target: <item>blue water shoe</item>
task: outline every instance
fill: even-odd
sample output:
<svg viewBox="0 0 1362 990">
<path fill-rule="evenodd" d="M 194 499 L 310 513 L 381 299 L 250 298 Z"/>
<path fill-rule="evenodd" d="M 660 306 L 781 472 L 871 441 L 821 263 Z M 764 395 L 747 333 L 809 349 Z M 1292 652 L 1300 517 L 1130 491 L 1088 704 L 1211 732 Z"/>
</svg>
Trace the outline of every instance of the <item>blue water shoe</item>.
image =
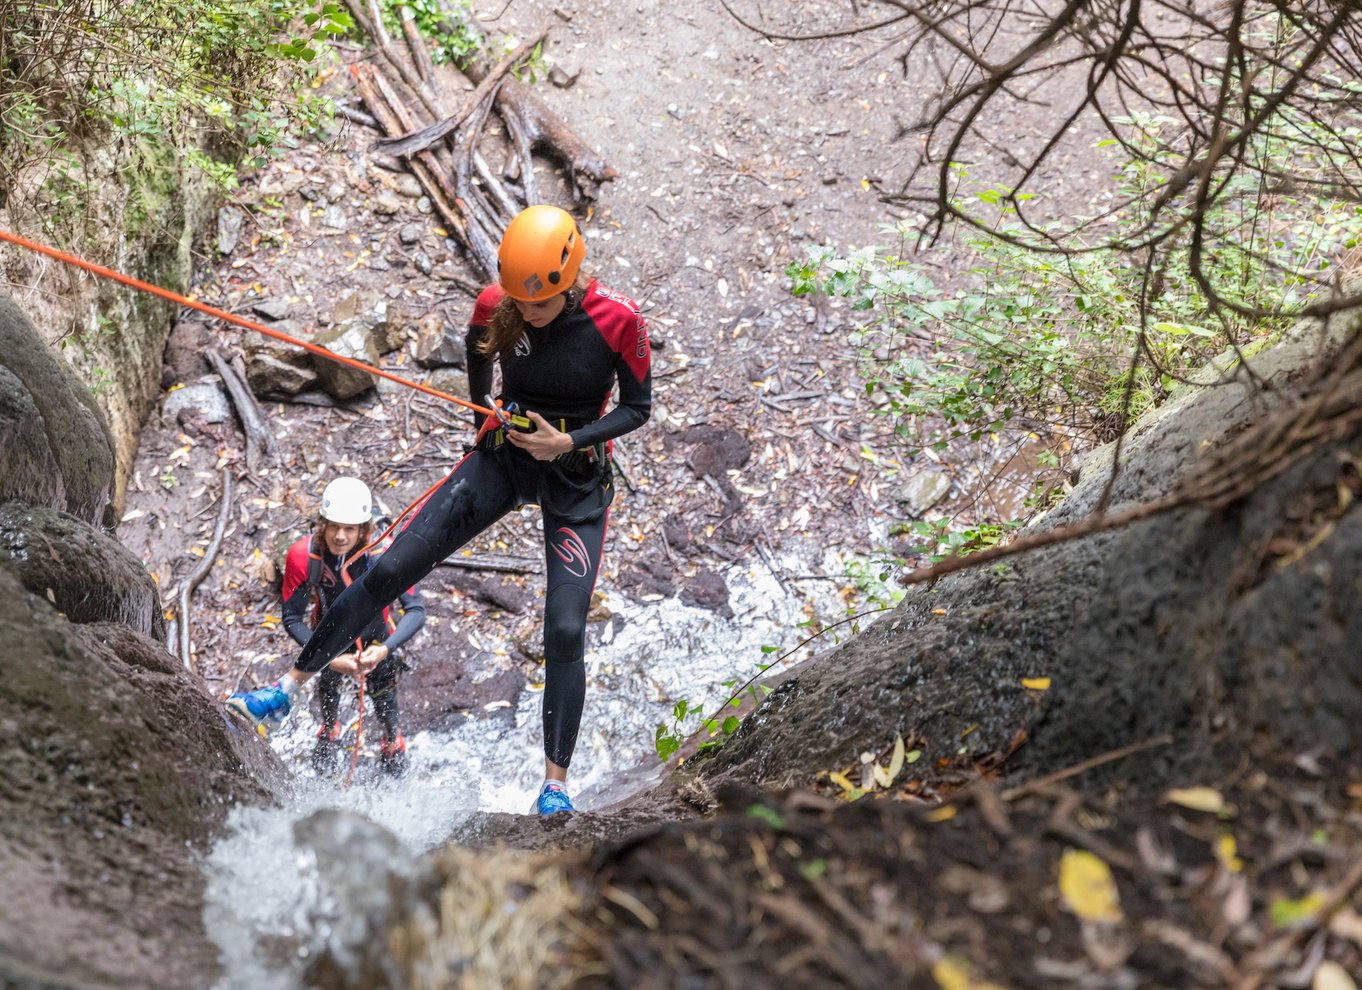
<svg viewBox="0 0 1362 990">
<path fill-rule="evenodd" d="M 248 692 L 239 692 L 230 696 L 225 703 L 226 708 L 233 714 L 252 725 L 263 735 L 272 729 L 279 727 L 292 708 L 288 694 L 276 683 Z"/>
<path fill-rule="evenodd" d="M 575 810 L 562 784 L 556 781 L 549 781 L 544 784 L 543 788 L 537 798 L 533 811 L 541 815 L 549 815 L 560 812 L 571 812 Z"/>
</svg>

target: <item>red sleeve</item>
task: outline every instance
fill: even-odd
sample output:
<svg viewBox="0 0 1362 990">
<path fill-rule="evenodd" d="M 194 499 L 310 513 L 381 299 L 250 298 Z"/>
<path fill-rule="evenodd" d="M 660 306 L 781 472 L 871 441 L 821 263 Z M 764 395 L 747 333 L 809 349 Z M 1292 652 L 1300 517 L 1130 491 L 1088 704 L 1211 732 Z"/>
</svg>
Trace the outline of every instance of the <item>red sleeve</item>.
<svg viewBox="0 0 1362 990">
<path fill-rule="evenodd" d="M 477 298 L 472 316 L 469 321 L 469 325 L 485 327 L 489 324 L 493 310 L 503 297 L 503 291 L 499 285 L 493 284 L 484 288 Z"/>
<path fill-rule="evenodd" d="M 294 543 L 290 548 L 287 555 L 281 597 L 287 603 L 299 587 L 307 582 L 309 566 L 309 550 L 311 537 L 303 537 Z"/>
<path fill-rule="evenodd" d="M 593 282 L 588 289 L 584 305 L 606 343 L 617 353 L 639 383 L 649 380 L 650 356 L 650 345 L 645 321 L 636 303 L 628 297 Z"/>
</svg>

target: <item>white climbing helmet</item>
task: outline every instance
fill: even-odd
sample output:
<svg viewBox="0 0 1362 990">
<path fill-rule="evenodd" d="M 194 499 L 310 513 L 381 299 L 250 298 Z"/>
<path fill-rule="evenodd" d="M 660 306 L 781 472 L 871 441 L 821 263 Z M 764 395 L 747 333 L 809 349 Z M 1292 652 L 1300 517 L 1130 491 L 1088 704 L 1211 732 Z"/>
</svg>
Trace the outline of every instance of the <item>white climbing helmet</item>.
<svg viewBox="0 0 1362 990">
<path fill-rule="evenodd" d="M 322 494 L 320 516 L 327 521 L 342 525 L 364 525 L 372 522 L 372 496 L 367 485 L 355 477 L 339 477 L 329 483 Z"/>
</svg>

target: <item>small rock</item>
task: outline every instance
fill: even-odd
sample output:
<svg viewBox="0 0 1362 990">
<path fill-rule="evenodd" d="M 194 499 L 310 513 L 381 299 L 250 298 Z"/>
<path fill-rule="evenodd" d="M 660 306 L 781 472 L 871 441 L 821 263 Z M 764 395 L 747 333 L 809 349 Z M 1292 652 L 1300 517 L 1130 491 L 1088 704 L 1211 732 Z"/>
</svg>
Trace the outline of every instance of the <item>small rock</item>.
<svg viewBox="0 0 1362 990">
<path fill-rule="evenodd" d="M 555 65 L 550 69 L 548 77 L 551 84 L 560 89 L 566 89 L 571 87 L 576 81 L 580 74 L 580 70 L 576 71 L 569 75 L 564 69 L 557 65 Z"/>
<path fill-rule="evenodd" d="M 415 361 L 421 368 L 462 367 L 466 359 L 466 347 L 462 332 L 448 326 L 444 318 L 439 313 L 431 312 L 418 321 L 415 348 Z"/>
<path fill-rule="evenodd" d="M 422 229 L 419 224 L 410 223 L 403 226 L 399 233 L 399 239 L 402 244 L 409 246 L 417 244 L 421 241 L 422 235 Z"/>
<path fill-rule="evenodd" d="M 269 320 L 274 321 L 286 319 L 289 315 L 290 307 L 285 300 L 278 298 L 267 298 L 252 304 L 252 312 Z"/>
<path fill-rule="evenodd" d="M 433 206 L 429 197 L 422 195 L 417 202 L 417 206 L 418 212 L 425 214 L 429 214 L 433 212 Z"/>
<path fill-rule="evenodd" d="M 925 471 L 904 480 L 895 494 L 896 501 L 903 506 L 912 517 L 920 517 L 947 496 L 951 488 L 951 480 L 946 474 L 936 471 Z"/>
<path fill-rule="evenodd" d="M 400 198 L 392 192 L 385 191 L 378 194 L 374 202 L 374 208 L 377 213 L 384 215 L 393 215 L 399 212 L 402 207 Z"/>
<path fill-rule="evenodd" d="M 219 210 L 217 216 L 217 238 L 216 243 L 217 249 L 221 255 L 226 256 L 232 253 L 238 245 L 244 214 L 234 207 L 226 206 Z"/>
<path fill-rule="evenodd" d="M 412 260 L 416 268 L 424 275 L 429 276 L 433 270 L 433 264 L 429 256 L 423 251 L 418 251 L 413 255 Z"/>
<path fill-rule="evenodd" d="M 177 422 L 181 412 L 193 412 L 206 423 L 216 424 L 226 421 L 230 415 L 230 411 L 227 398 L 217 385 L 206 381 L 185 386 L 166 395 L 162 409 L 163 416 L 170 422 Z"/>
</svg>

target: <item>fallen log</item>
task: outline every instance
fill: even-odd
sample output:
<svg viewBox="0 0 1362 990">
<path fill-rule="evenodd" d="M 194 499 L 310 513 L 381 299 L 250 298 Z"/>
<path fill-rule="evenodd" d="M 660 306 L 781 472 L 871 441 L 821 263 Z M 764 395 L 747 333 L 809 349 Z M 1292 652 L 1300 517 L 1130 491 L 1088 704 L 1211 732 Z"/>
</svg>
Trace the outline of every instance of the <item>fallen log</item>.
<svg viewBox="0 0 1362 990">
<path fill-rule="evenodd" d="M 200 562 L 186 578 L 180 588 L 178 596 L 179 605 L 176 620 L 178 635 L 179 654 L 186 669 L 192 669 L 190 612 L 192 593 L 212 569 L 219 553 L 231 510 L 233 487 L 230 467 L 224 467 L 221 472 L 222 478 L 221 505 L 213 536 Z"/>
<path fill-rule="evenodd" d="M 502 59 L 494 69 L 487 73 L 470 94 L 459 111 L 429 126 L 397 138 L 381 139 L 375 143 L 375 148 L 386 153 L 409 156 L 433 146 L 454 132 L 491 98 L 495 99 L 495 91 L 503 83 L 510 68 L 523 59 L 542 41 L 547 29 L 542 29 L 537 35 L 517 48 L 514 52 Z"/>
<path fill-rule="evenodd" d="M 236 411 L 244 433 L 246 442 L 245 456 L 247 468 L 253 473 L 257 471 L 262 457 L 267 456 L 277 461 L 279 457 L 278 443 L 267 424 L 246 381 L 244 369 L 227 360 L 215 349 L 209 348 L 204 355 L 221 378 Z"/>
<path fill-rule="evenodd" d="M 511 130 L 513 141 L 518 145 L 522 144 L 521 184 L 529 200 L 533 182 L 528 155 L 533 150 L 544 152 L 558 159 L 567 169 L 572 181 L 575 201 L 594 200 L 598 197 L 600 185 L 617 177 L 619 172 L 609 165 L 528 87 L 513 78 L 505 80 L 497 92 L 496 108 Z M 463 72 L 472 82 L 479 83 L 489 75 L 489 70 L 476 63 L 471 63 Z"/>
</svg>

